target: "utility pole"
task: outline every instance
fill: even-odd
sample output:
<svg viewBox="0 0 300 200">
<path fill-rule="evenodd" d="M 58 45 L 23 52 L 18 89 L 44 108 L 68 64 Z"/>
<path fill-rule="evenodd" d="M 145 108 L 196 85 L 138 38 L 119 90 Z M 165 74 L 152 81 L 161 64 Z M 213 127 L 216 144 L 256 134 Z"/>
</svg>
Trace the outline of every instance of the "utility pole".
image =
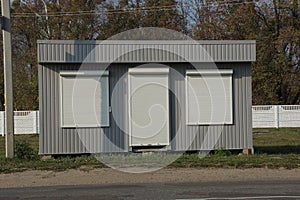
<svg viewBox="0 0 300 200">
<path fill-rule="evenodd" d="M 11 29 L 10 6 L 10 0 L 1 0 L 2 14 L 2 26 L 3 42 L 4 74 L 4 82 L 5 114 L 6 118 L 5 122 L 6 128 L 6 157 L 9 158 L 13 158 L 14 156 L 14 127 L 13 104 L 13 94 L 12 71 L 12 55 L 11 44 Z"/>
</svg>

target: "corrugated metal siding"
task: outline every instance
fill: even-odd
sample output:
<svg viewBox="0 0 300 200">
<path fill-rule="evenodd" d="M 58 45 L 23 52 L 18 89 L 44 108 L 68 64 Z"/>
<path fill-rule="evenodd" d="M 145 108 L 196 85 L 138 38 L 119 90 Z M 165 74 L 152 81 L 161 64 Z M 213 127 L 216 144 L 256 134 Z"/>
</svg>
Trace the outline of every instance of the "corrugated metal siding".
<svg viewBox="0 0 300 200">
<path fill-rule="evenodd" d="M 113 64 L 109 67 L 110 73 L 110 104 L 112 108 L 118 110 L 118 114 L 119 119 L 115 120 L 110 112 L 110 128 L 82 128 L 78 129 L 68 128 L 60 129 L 59 90 L 59 70 L 77 70 L 80 65 L 76 64 L 48 64 L 44 66 L 40 65 L 39 70 L 40 110 L 40 154 L 66 154 L 77 153 L 100 152 L 121 152 L 130 150 L 128 144 L 129 138 L 117 125 L 116 121 L 121 121 L 126 130 L 128 130 L 127 85 L 127 75 L 123 76 L 127 72 L 129 67 L 133 67 L 137 64 Z M 172 150 L 206 150 L 214 148 L 239 149 L 252 148 L 252 132 L 251 109 L 252 104 L 251 93 L 251 63 L 218 63 L 217 66 L 223 69 L 234 69 L 233 78 L 233 125 L 217 126 L 186 126 L 185 96 L 185 86 L 184 82 L 185 70 L 191 68 L 190 64 L 174 63 L 167 64 L 180 73 L 183 76 L 177 76 L 172 69 L 169 74 L 170 80 L 170 86 L 177 95 L 171 94 L 170 99 L 170 122 L 171 132 L 170 134 Z M 115 92 L 117 98 L 111 99 L 112 91 L 118 81 L 121 81 L 121 86 Z M 89 65 L 87 68 L 92 70 L 103 69 L 103 66 L 97 65 Z M 210 67 L 204 63 L 199 66 L 204 69 Z M 191 147 L 189 142 L 193 140 Z M 221 132 L 220 138 L 218 132 Z M 207 133 L 210 128 L 211 132 Z"/>
<path fill-rule="evenodd" d="M 221 126 L 220 125 L 206 126 L 186 126 L 185 96 L 185 79 L 179 77 L 171 76 L 171 87 L 175 88 L 177 99 L 172 98 L 171 103 L 171 128 L 172 149 L 177 150 L 210 150 L 215 148 L 236 149 L 241 149 L 252 148 L 252 133 L 251 108 L 252 104 L 251 91 L 251 63 L 221 63 L 217 65 L 219 69 L 233 69 L 233 124 Z M 180 64 L 173 65 L 171 66 L 184 76 L 186 69 Z M 210 69 L 204 63 L 201 69 Z M 176 136 L 176 130 L 178 131 Z"/>
<path fill-rule="evenodd" d="M 101 41 L 85 41 L 45 40 L 43 41 L 38 41 L 38 62 L 43 63 L 79 63 L 83 62 L 90 63 L 109 63 L 113 62 L 126 63 L 155 62 L 209 62 L 213 61 L 218 62 L 247 62 L 256 60 L 256 45 L 255 41 L 171 41 Z"/>
<path fill-rule="evenodd" d="M 40 65 L 39 68 L 40 117 L 40 154 L 62 154 L 104 152 L 117 152 L 128 151 L 128 136 L 118 127 L 110 112 L 110 128 L 60 128 L 60 113 L 59 106 L 60 92 L 59 87 L 60 79 L 59 70 L 77 70 L 81 65 L 67 64 L 52 64 L 45 67 Z M 112 86 L 116 84 L 116 82 L 121 80 L 122 83 L 120 89 L 115 92 L 118 99 L 111 99 L 110 104 L 113 109 L 117 109 L 124 115 L 119 115 L 120 121 L 127 122 L 126 116 L 127 110 L 126 101 L 127 103 L 125 86 L 126 82 L 122 76 L 127 71 L 127 67 L 119 66 L 113 66 L 113 70 L 110 70 L 109 81 L 110 79 L 110 94 L 112 90 Z M 97 69 L 103 69 L 103 67 L 94 65 L 89 65 L 86 69 L 96 70 Z"/>
</svg>

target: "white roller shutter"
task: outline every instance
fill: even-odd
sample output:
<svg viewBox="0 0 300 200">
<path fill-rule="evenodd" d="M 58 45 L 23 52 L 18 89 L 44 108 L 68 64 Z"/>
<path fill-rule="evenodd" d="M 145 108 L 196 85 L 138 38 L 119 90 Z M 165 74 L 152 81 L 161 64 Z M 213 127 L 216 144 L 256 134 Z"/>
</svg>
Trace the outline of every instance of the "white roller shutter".
<svg viewBox="0 0 300 200">
<path fill-rule="evenodd" d="M 191 125 L 220 124 L 233 124 L 232 107 L 232 78 L 233 70 L 188 70 L 186 74 L 187 108 L 187 124 Z"/>
<path fill-rule="evenodd" d="M 129 114 L 130 126 L 130 146 L 155 145 L 169 145 L 169 88 L 168 78 L 169 68 L 135 68 L 129 70 L 129 92 L 130 90 L 129 100 L 130 116 Z"/>
<path fill-rule="evenodd" d="M 61 77 L 61 123 L 62 127 L 96 127 L 109 126 L 109 93 L 108 76 L 108 72 L 103 73 L 98 71 L 76 72 L 64 71 L 60 73 Z"/>
</svg>

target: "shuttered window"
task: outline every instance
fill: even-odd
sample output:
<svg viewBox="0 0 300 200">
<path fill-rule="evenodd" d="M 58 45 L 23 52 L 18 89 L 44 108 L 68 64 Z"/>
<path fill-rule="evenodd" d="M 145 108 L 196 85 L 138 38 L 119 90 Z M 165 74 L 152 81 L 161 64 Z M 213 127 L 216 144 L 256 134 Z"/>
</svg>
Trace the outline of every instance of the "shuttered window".
<svg viewBox="0 0 300 200">
<path fill-rule="evenodd" d="M 190 125 L 229 124 L 233 124 L 232 95 L 232 78 L 233 70 L 224 69 L 222 70 L 188 70 L 186 73 L 186 89 L 187 93 L 186 97 L 187 103 L 187 124 Z"/>
<path fill-rule="evenodd" d="M 157 68 L 152 68 L 129 68 L 129 107 L 130 113 L 129 118 L 130 142 L 130 146 L 157 145 L 169 145 L 169 77 L 168 79 L 169 69 L 165 67 Z"/>
<path fill-rule="evenodd" d="M 108 71 L 90 71 L 80 72 L 62 71 L 60 74 L 61 79 L 60 84 L 61 82 L 61 123 L 62 127 L 100 127 L 109 126 L 109 94 Z"/>
</svg>

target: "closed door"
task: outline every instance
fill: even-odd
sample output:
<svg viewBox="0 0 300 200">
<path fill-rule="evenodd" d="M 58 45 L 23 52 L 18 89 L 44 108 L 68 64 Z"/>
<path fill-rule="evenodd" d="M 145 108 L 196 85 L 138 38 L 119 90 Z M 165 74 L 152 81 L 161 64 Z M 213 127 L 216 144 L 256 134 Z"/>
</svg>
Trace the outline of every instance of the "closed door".
<svg viewBox="0 0 300 200">
<path fill-rule="evenodd" d="M 169 83 L 168 78 L 169 68 L 133 68 L 129 70 L 129 120 L 130 142 L 130 146 L 160 145 L 169 145 L 169 92 L 168 87 Z"/>
</svg>

